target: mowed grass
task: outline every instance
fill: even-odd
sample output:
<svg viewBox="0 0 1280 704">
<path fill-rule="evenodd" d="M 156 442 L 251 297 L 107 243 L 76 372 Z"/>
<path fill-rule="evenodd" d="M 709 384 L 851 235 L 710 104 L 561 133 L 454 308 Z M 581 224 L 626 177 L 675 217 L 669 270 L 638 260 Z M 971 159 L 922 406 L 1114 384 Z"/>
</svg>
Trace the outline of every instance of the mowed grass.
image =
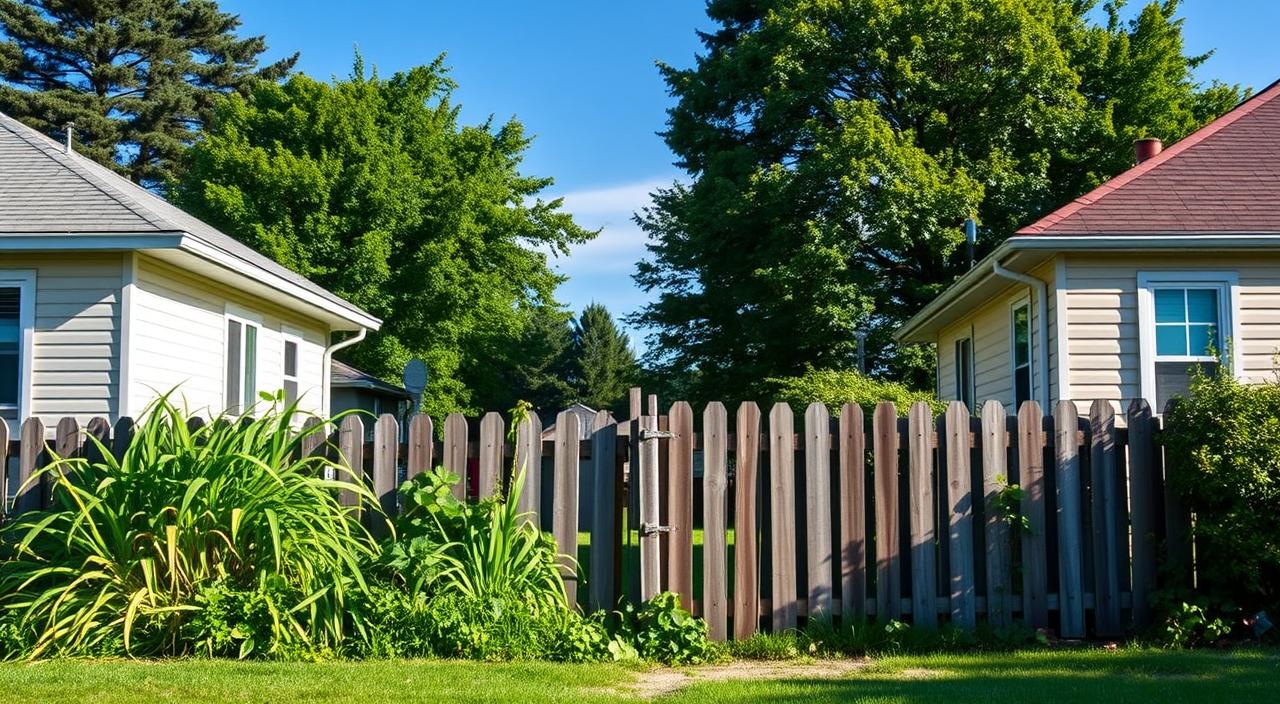
<svg viewBox="0 0 1280 704">
<path fill-rule="evenodd" d="M 866 704 L 909 702 L 963 703 L 1042 702 L 1049 704 L 1116 704 L 1126 702 L 1156 702 L 1162 704 L 1277 701 L 1280 688 L 1280 653 L 1273 651 L 1243 651 L 1232 653 L 1123 650 L 1117 652 L 1091 651 L 1043 651 L 995 654 L 900 657 L 877 660 L 848 678 L 734 682 L 702 682 L 681 690 L 668 701 L 708 703 L 767 702 L 856 702 Z"/>
<path fill-rule="evenodd" d="M 191 660 L 160 662 L 69 661 L 0 664 L 0 690 L 4 701 L 103 704 L 130 702 L 243 702 L 303 704 L 309 702 L 393 703 L 398 702 L 613 702 L 634 700 L 632 686 L 653 673 L 615 665 L 498 664 L 445 661 L 395 661 L 298 664 Z M 1156 701 L 1162 704 L 1275 701 L 1280 687 L 1280 651 L 1195 652 L 1082 650 L 886 658 L 875 661 L 842 680 L 805 677 L 781 680 L 745 679 L 699 681 L 698 668 L 681 668 L 691 676 L 690 685 L 659 700 L 666 702 L 943 702 L 1089 704 Z M 750 677 L 751 663 L 741 664 L 737 676 Z M 815 675 L 824 671 L 822 660 L 812 664 Z"/>
</svg>

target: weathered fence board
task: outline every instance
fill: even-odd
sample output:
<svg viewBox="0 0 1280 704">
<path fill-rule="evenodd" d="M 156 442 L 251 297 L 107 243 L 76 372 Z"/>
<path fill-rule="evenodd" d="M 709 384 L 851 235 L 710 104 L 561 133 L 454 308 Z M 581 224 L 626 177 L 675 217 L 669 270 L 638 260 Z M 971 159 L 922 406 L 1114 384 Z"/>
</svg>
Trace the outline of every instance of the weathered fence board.
<svg viewBox="0 0 1280 704">
<path fill-rule="evenodd" d="M 445 469 L 461 478 L 460 482 L 454 486 L 453 491 L 456 498 L 461 499 L 466 497 L 467 471 L 468 422 L 462 414 L 454 413 L 446 417 L 444 429 L 443 465 Z"/>
<path fill-rule="evenodd" d="M 652 414 L 640 417 L 638 431 L 639 457 L 640 534 L 639 539 L 640 570 L 640 600 L 648 600 L 661 591 L 661 550 L 659 538 L 661 528 L 660 513 L 659 450 L 657 432 L 657 417 Z"/>
<path fill-rule="evenodd" d="M 505 437 L 505 424 L 501 415 L 496 412 L 488 412 L 481 419 L 479 429 L 479 443 L 477 486 L 478 496 L 483 499 L 503 492 L 503 448 Z"/>
<path fill-rule="evenodd" d="M 771 556 L 772 570 L 771 591 L 772 627 L 776 633 L 796 627 L 798 614 L 796 586 L 795 476 L 794 467 L 794 415 L 788 404 L 778 403 L 770 410 L 770 436 Z"/>
<path fill-rule="evenodd" d="M 524 484 L 519 499 L 519 510 L 530 517 L 531 522 L 536 526 L 541 526 L 542 492 L 542 424 L 536 414 L 530 413 L 518 425 L 516 431 L 515 462 L 515 471 L 522 476 Z M 575 435 L 575 442 L 580 437 Z"/>
<path fill-rule="evenodd" d="M 1026 401 L 1018 411 L 1020 483 L 1022 490 L 1021 512 L 1027 523 L 1027 529 L 1022 531 L 1023 593 L 1023 618 L 1033 628 L 1048 627 L 1048 585 L 1046 527 L 1046 492 L 1044 472 L 1044 454 L 1045 444 L 1044 421 L 1038 402 Z"/>
<path fill-rule="evenodd" d="M 875 535 L 875 547 L 877 571 L 876 586 L 876 616 L 881 620 L 901 618 L 901 571 L 899 543 L 899 509 L 898 486 L 899 442 L 896 407 L 890 402 L 881 402 L 876 407 L 873 419 L 873 440 L 876 530 Z"/>
<path fill-rule="evenodd" d="M 686 402 L 680 401 L 672 405 L 669 411 L 670 430 L 667 499 L 668 503 L 668 588 L 680 595 L 682 606 L 687 610 L 693 611 L 693 530 L 694 526 L 693 495 L 694 421 L 692 407 Z"/>
<path fill-rule="evenodd" d="M 1082 638 L 1085 634 L 1085 618 L 1083 556 L 1084 551 L 1079 438 L 1080 417 L 1074 402 L 1061 400 L 1055 408 L 1055 482 L 1057 506 L 1060 635 L 1067 638 Z"/>
<path fill-rule="evenodd" d="M 406 459 L 406 474 L 409 479 L 433 469 L 434 455 L 434 429 L 431 417 L 425 414 L 419 414 L 414 416 L 410 422 Z"/>
<path fill-rule="evenodd" d="M 397 503 L 396 482 L 399 463 L 399 430 L 395 416 L 383 413 L 375 422 L 374 433 L 373 478 L 373 490 L 386 517 L 396 515 Z M 372 525 L 375 535 L 385 535 L 386 522 L 380 518 L 374 521 Z"/>
<path fill-rule="evenodd" d="M 1091 437 L 1090 454 L 1091 532 L 1094 582 L 1095 634 L 1106 637 L 1122 635 L 1120 592 L 1121 588 L 1120 572 L 1122 559 L 1127 563 L 1127 549 L 1123 548 L 1121 528 L 1124 508 L 1119 496 L 1120 484 L 1115 416 L 1115 412 L 1110 402 L 1096 399 L 1090 407 L 1090 429 Z"/>
<path fill-rule="evenodd" d="M 1011 625 L 1013 621 L 1014 601 L 1012 587 L 1012 563 L 1010 526 L 998 507 L 1000 495 L 1008 478 L 1008 420 L 1002 403 L 990 399 L 982 407 L 982 440 L 983 482 L 985 517 L 984 533 L 986 544 L 987 616 L 992 625 L 998 627 Z"/>
<path fill-rule="evenodd" d="M 863 408 L 854 403 L 847 403 L 842 407 L 839 425 L 839 483 L 841 538 L 840 553 L 842 596 L 841 601 L 842 613 L 847 621 L 865 619 L 867 594 L 866 553 L 865 436 Z"/>
<path fill-rule="evenodd" d="M 727 639 L 727 602 L 728 598 L 726 529 L 727 495 L 727 444 L 728 430 L 726 409 L 720 402 L 712 402 L 707 405 L 703 415 L 704 440 L 704 471 L 703 500 L 704 504 L 702 614 L 708 625 L 710 637 L 719 642 Z"/>
<path fill-rule="evenodd" d="M 604 507 L 613 507 L 618 499 L 615 478 L 618 432 L 618 425 L 596 422 L 591 441 L 594 500 L 595 509 L 592 513 L 589 578 L 590 607 L 594 610 L 608 610 L 616 607 L 619 583 L 615 568 L 615 561 L 618 557 L 621 522 L 617 511 L 600 510 Z"/>
<path fill-rule="evenodd" d="M 758 537 L 759 525 L 757 519 L 759 485 L 760 422 L 761 416 L 758 406 L 752 402 L 744 402 L 738 409 L 735 426 L 736 438 L 735 516 L 734 521 L 735 536 L 734 609 L 734 639 L 746 639 L 758 631 L 760 610 L 758 583 L 760 578 L 758 556 L 759 544 Z"/>
<path fill-rule="evenodd" d="M 340 480 L 350 482 L 364 481 L 364 425 L 360 416 L 355 414 L 344 417 L 340 425 L 338 435 L 338 447 L 343 464 L 351 473 L 335 477 Z M 343 490 L 338 497 L 342 505 L 353 506 L 358 505 L 358 499 L 356 494 L 348 490 Z"/>
<path fill-rule="evenodd" d="M 805 499 L 807 531 L 807 576 L 808 590 L 807 613 L 810 618 L 826 618 L 832 615 L 833 571 L 830 476 L 831 438 L 831 424 L 828 410 L 824 404 L 814 403 L 805 410 Z"/>
<path fill-rule="evenodd" d="M 1156 514 L 1159 495 L 1156 491 L 1156 472 L 1152 438 L 1153 420 L 1149 404 L 1143 399 L 1136 399 L 1128 406 L 1128 418 L 1130 495 L 1132 558 L 1132 612 L 1135 629 L 1140 631 L 1151 625 L 1152 613 L 1150 596 L 1155 587 L 1158 558 L 1156 540 Z"/>
<path fill-rule="evenodd" d="M 909 463 L 909 515 L 911 558 L 911 586 L 913 623 L 931 630 L 937 626 L 937 557 L 934 492 L 934 423 L 932 411 L 927 403 L 919 402 L 912 405 L 909 411 L 908 441 Z"/>
<path fill-rule="evenodd" d="M 949 534 L 950 602 L 952 623 L 964 629 L 972 629 L 976 623 L 976 585 L 973 540 L 973 489 L 970 468 L 970 415 L 963 403 L 953 400 L 946 412 L 946 469 L 949 512 Z"/>
<path fill-rule="evenodd" d="M 579 482 L 581 421 L 578 415 L 571 411 L 563 411 L 556 417 L 554 439 L 552 532 L 560 552 L 565 557 L 561 561 L 561 573 L 565 581 L 566 593 L 570 604 L 577 605 L 577 571 L 575 563 L 579 528 Z"/>
</svg>

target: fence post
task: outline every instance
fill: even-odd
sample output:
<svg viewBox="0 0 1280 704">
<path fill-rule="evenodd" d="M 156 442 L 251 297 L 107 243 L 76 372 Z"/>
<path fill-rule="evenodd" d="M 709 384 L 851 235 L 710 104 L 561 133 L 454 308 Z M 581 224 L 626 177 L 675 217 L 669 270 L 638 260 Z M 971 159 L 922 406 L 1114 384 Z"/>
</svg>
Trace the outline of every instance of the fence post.
<svg viewBox="0 0 1280 704">
<path fill-rule="evenodd" d="M 617 586 L 614 564 L 619 547 L 620 535 L 620 512 L 612 510 L 616 501 L 617 449 L 617 424 L 602 422 L 598 416 L 592 437 L 592 450 L 594 505 L 592 515 L 589 572 L 590 605 L 593 610 L 611 609 L 616 606 Z M 630 440 L 633 444 L 637 439 L 631 436 Z"/>
<path fill-rule="evenodd" d="M 459 477 L 459 482 L 453 486 L 453 494 L 460 500 L 465 500 L 467 496 L 468 471 L 467 464 L 468 424 L 466 419 L 461 413 L 451 413 L 446 417 L 444 429 L 443 462 L 445 469 Z"/>
<path fill-rule="evenodd" d="M 342 419 L 339 430 L 339 449 L 341 456 L 341 460 L 345 461 L 350 472 L 349 476 L 337 478 L 352 483 L 360 483 L 364 481 L 364 429 L 362 419 L 356 414 L 351 414 Z M 349 506 L 360 506 L 356 494 L 348 490 L 344 490 L 339 493 L 339 500 L 342 505 Z"/>
<path fill-rule="evenodd" d="M 380 519 L 371 515 L 371 528 L 375 535 L 384 535 L 387 529 L 387 520 L 397 514 L 396 475 L 398 469 L 399 439 L 399 430 L 398 423 L 394 415 L 388 413 L 376 418 L 374 430 L 373 479 L 373 490 L 385 517 Z"/>
<path fill-rule="evenodd" d="M 488 412 L 482 417 L 479 428 L 478 475 L 478 498 L 483 499 L 503 493 L 503 462 L 505 435 L 505 424 L 501 415 L 496 412 Z"/>
<path fill-rule="evenodd" d="M 134 435 L 135 429 L 134 421 L 131 417 L 125 416 L 119 419 L 114 426 L 111 438 L 111 450 L 114 457 L 118 460 L 122 459 L 125 452 L 131 444 Z"/>
<path fill-rule="evenodd" d="M 581 420 L 577 414 L 567 410 L 559 413 L 555 421 L 553 467 L 553 486 L 552 531 L 560 553 L 568 558 L 576 558 L 578 544 L 580 443 L 581 435 Z M 572 606 L 577 607 L 577 574 L 574 561 L 562 558 L 560 571 L 565 583 L 567 601 Z"/>
<path fill-rule="evenodd" d="M 20 433 L 21 441 L 19 460 L 19 485 L 15 508 L 17 514 L 42 508 L 42 489 L 39 483 L 32 482 L 31 478 L 40 467 L 45 448 L 45 426 L 38 416 L 31 416 L 22 424 Z"/>
<path fill-rule="evenodd" d="M 973 489 L 970 468 L 971 449 L 970 434 L 971 427 L 969 410 L 962 402 L 953 401 L 949 405 L 946 415 L 946 458 L 949 511 L 949 554 L 951 591 L 950 600 L 952 624 L 964 629 L 972 629 L 976 624 L 976 587 L 973 539 Z"/>
<path fill-rule="evenodd" d="M 759 547 L 758 498 L 759 488 L 759 457 L 760 410 L 754 402 L 743 402 L 737 411 L 736 424 L 735 520 L 734 638 L 739 640 L 748 638 L 757 632 L 760 620 L 758 551 Z"/>
<path fill-rule="evenodd" d="M 808 616 L 810 620 L 831 617 L 833 563 L 832 558 L 831 493 L 830 489 L 831 425 L 828 408 L 822 403 L 811 403 L 805 411 L 805 471 L 807 539 Z"/>
<path fill-rule="evenodd" d="M 711 638 L 720 642 L 727 638 L 727 558 L 726 535 L 727 487 L 727 413 L 722 403 L 716 401 L 708 404 L 704 410 L 703 421 L 704 446 L 703 531 L 703 618 L 707 621 Z"/>
<path fill-rule="evenodd" d="M 541 421 L 535 413 L 530 412 L 517 425 L 515 449 L 516 463 L 515 471 L 524 473 L 524 484 L 519 503 L 519 509 L 522 513 L 531 515 L 530 519 L 534 526 L 541 528 L 542 490 L 542 428 Z M 575 438 L 576 443 L 581 437 L 580 432 Z"/>
<path fill-rule="evenodd" d="M 319 417 L 311 416 L 304 421 L 300 432 L 301 437 L 300 452 L 302 459 L 314 456 L 323 449 L 325 438 L 325 432 L 316 428 L 324 422 Z M 90 430 L 92 433 L 93 421 L 90 421 Z"/>
<path fill-rule="evenodd" d="M 937 579 L 936 538 L 933 483 L 934 452 L 933 445 L 934 426 L 932 410 L 927 402 L 916 402 L 910 407 L 908 439 L 909 445 L 909 495 L 912 578 L 912 603 L 913 625 L 932 631 L 937 625 Z"/>
<path fill-rule="evenodd" d="M 669 423 L 672 436 L 669 441 L 668 476 L 668 580 L 669 589 L 679 595 L 683 609 L 693 612 L 693 577 L 692 573 L 693 551 L 693 477 L 694 425 L 693 412 L 690 404 L 680 400 L 671 406 L 669 412 Z"/>
<path fill-rule="evenodd" d="M 988 400 L 982 407 L 982 448 L 985 503 L 985 531 L 987 579 L 987 615 L 992 625 L 997 627 L 1010 625 L 1013 619 L 1012 564 L 1009 523 L 997 510 L 999 495 L 1008 479 L 1007 457 L 1008 447 L 1007 417 L 1002 403 L 996 400 Z"/>
<path fill-rule="evenodd" d="M 873 422 L 873 440 L 876 528 L 875 542 L 877 571 L 876 588 L 877 621 L 901 618 L 901 569 L 899 547 L 899 499 L 898 495 L 899 447 L 896 406 L 891 402 L 881 402 L 876 406 Z"/>
<path fill-rule="evenodd" d="M 1155 587 L 1157 566 L 1156 539 L 1156 502 L 1158 498 L 1154 462 L 1154 439 L 1152 431 L 1153 419 L 1151 409 L 1145 399 L 1135 399 L 1128 407 L 1129 466 L 1132 543 L 1132 603 L 1135 628 L 1140 631 L 1150 625 L 1152 616 L 1150 597 Z"/>
<path fill-rule="evenodd" d="M 1031 628 L 1048 627 L 1046 524 L 1044 462 L 1045 440 L 1044 421 L 1039 404 L 1034 401 L 1025 401 L 1018 412 L 1019 437 L 1019 479 L 1022 490 L 1021 513 L 1026 518 L 1029 529 L 1022 531 L 1022 547 L 1024 619 Z"/>
<path fill-rule="evenodd" d="M 862 407 L 855 403 L 846 403 L 842 408 L 839 423 L 839 455 L 841 543 L 842 613 L 843 624 L 849 624 L 866 618 L 866 573 L 865 428 Z"/>
<path fill-rule="evenodd" d="M 1118 447 L 1116 436 L 1115 412 L 1110 402 L 1096 399 L 1090 407 L 1090 449 L 1091 521 L 1095 585 L 1095 633 L 1099 636 L 1122 636 L 1120 593 L 1120 573 L 1127 565 L 1127 551 L 1122 546 L 1123 505 L 1120 499 L 1121 479 L 1119 474 Z"/>
<path fill-rule="evenodd" d="M 1083 527 L 1079 447 L 1078 440 L 1080 421 L 1076 405 L 1069 400 L 1062 400 L 1055 407 L 1055 450 L 1058 540 L 1060 635 L 1066 638 L 1082 638 L 1085 634 L 1085 614 L 1083 580 Z"/>
<path fill-rule="evenodd" d="M 795 447 L 794 416 L 788 403 L 776 403 L 770 411 L 770 467 L 771 519 L 772 595 L 771 599 L 773 632 L 779 633 L 796 627 L 798 614 L 796 587 L 796 544 L 794 455 Z"/>
<path fill-rule="evenodd" d="M 639 542 L 640 564 L 640 600 L 647 601 L 660 592 L 661 568 L 659 485 L 658 471 L 659 453 L 657 430 L 657 416 L 645 415 L 640 418 L 636 441 L 639 446 L 639 469 L 640 533 Z"/>
<path fill-rule="evenodd" d="M 434 430 L 433 423 L 429 415 L 423 414 L 416 414 L 410 420 L 407 443 L 406 473 L 407 479 L 411 480 L 418 475 L 431 470 L 434 460 Z"/>
</svg>

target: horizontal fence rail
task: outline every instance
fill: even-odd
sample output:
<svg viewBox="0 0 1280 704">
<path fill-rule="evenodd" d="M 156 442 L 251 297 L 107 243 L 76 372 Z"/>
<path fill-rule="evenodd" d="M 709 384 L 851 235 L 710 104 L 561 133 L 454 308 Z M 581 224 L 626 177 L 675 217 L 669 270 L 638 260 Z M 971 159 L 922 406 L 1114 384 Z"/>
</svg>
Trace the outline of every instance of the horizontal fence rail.
<svg viewBox="0 0 1280 704">
<path fill-rule="evenodd" d="M 565 410 L 547 433 L 536 416 L 525 419 L 508 442 L 505 419 L 493 412 L 476 419 L 453 413 L 439 426 L 422 414 L 404 424 L 393 416 L 345 416 L 338 426 L 312 436 L 303 450 L 345 464 L 371 488 L 384 514 L 396 514 L 399 482 L 439 465 L 464 478 L 456 489 L 460 497 L 478 498 L 505 492 L 513 466 L 527 472 L 521 507 L 566 553 L 561 566 L 570 599 L 588 609 L 602 609 L 668 589 L 708 622 L 712 637 L 742 639 L 762 630 L 795 628 L 804 619 L 904 619 L 929 630 L 944 622 L 970 630 L 982 619 L 997 627 L 1019 621 L 1070 638 L 1118 636 L 1147 627 L 1152 619 L 1151 597 L 1160 579 L 1190 580 L 1189 517 L 1167 493 L 1158 419 L 1141 399 L 1118 416 L 1109 402 L 1095 401 L 1085 410 L 1066 400 L 1046 414 L 1032 401 L 1012 415 L 997 401 L 988 401 L 975 414 L 956 401 L 937 417 L 926 403 L 914 404 L 903 416 L 892 403 L 881 403 L 868 414 L 852 402 L 834 410 L 816 403 L 799 410 L 780 402 L 764 412 L 752 402 L 731 411 L 717 401 L 696 412 L 682 401 L 660 416 L 652 396 L 648 414 L 616 423 L 606 412 L 587 419 Z M 93 419 L 83 429 L 70 417 L 50 429 L 33 417 L 13 436 L 0 420 L 0 509 L 15 513 L 47 506 L 48 489 L 27 481 L 55 453 L 66 458 L 96 452 L 91 434 L 118 455 L 132 438 L 132 422 Z M 1174 558 L 1173 569 L 1157 570 L 1160 554 Z M 344 491 L 341 500 L 354 505 L 358 494 Z"/>
</svg>

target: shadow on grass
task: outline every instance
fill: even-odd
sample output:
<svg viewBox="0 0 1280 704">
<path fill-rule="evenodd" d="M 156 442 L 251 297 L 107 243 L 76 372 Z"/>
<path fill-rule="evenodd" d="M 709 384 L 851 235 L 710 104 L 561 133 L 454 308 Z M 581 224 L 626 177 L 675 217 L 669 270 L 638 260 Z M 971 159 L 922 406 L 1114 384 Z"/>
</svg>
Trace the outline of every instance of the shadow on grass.
<svg viewBox="0 0 1280 704">
<path fill-rule="evenodd" d="M 1143 651 L 1102 652 L 1085 651 L 1077 653 L 1049 652 L 885 659 L 847 679 L 802 679 L 767 681 L 704 682 L 679 692 L 671 701 L 726 702 L 854 701 L 863 702 L 1031 702 L 1099 704 L 1115 702 L 1240 702 L 1277 701 L 1280 696 L 1280 651 L 1261 651 L 1226 654 Z"/>
</svg>

